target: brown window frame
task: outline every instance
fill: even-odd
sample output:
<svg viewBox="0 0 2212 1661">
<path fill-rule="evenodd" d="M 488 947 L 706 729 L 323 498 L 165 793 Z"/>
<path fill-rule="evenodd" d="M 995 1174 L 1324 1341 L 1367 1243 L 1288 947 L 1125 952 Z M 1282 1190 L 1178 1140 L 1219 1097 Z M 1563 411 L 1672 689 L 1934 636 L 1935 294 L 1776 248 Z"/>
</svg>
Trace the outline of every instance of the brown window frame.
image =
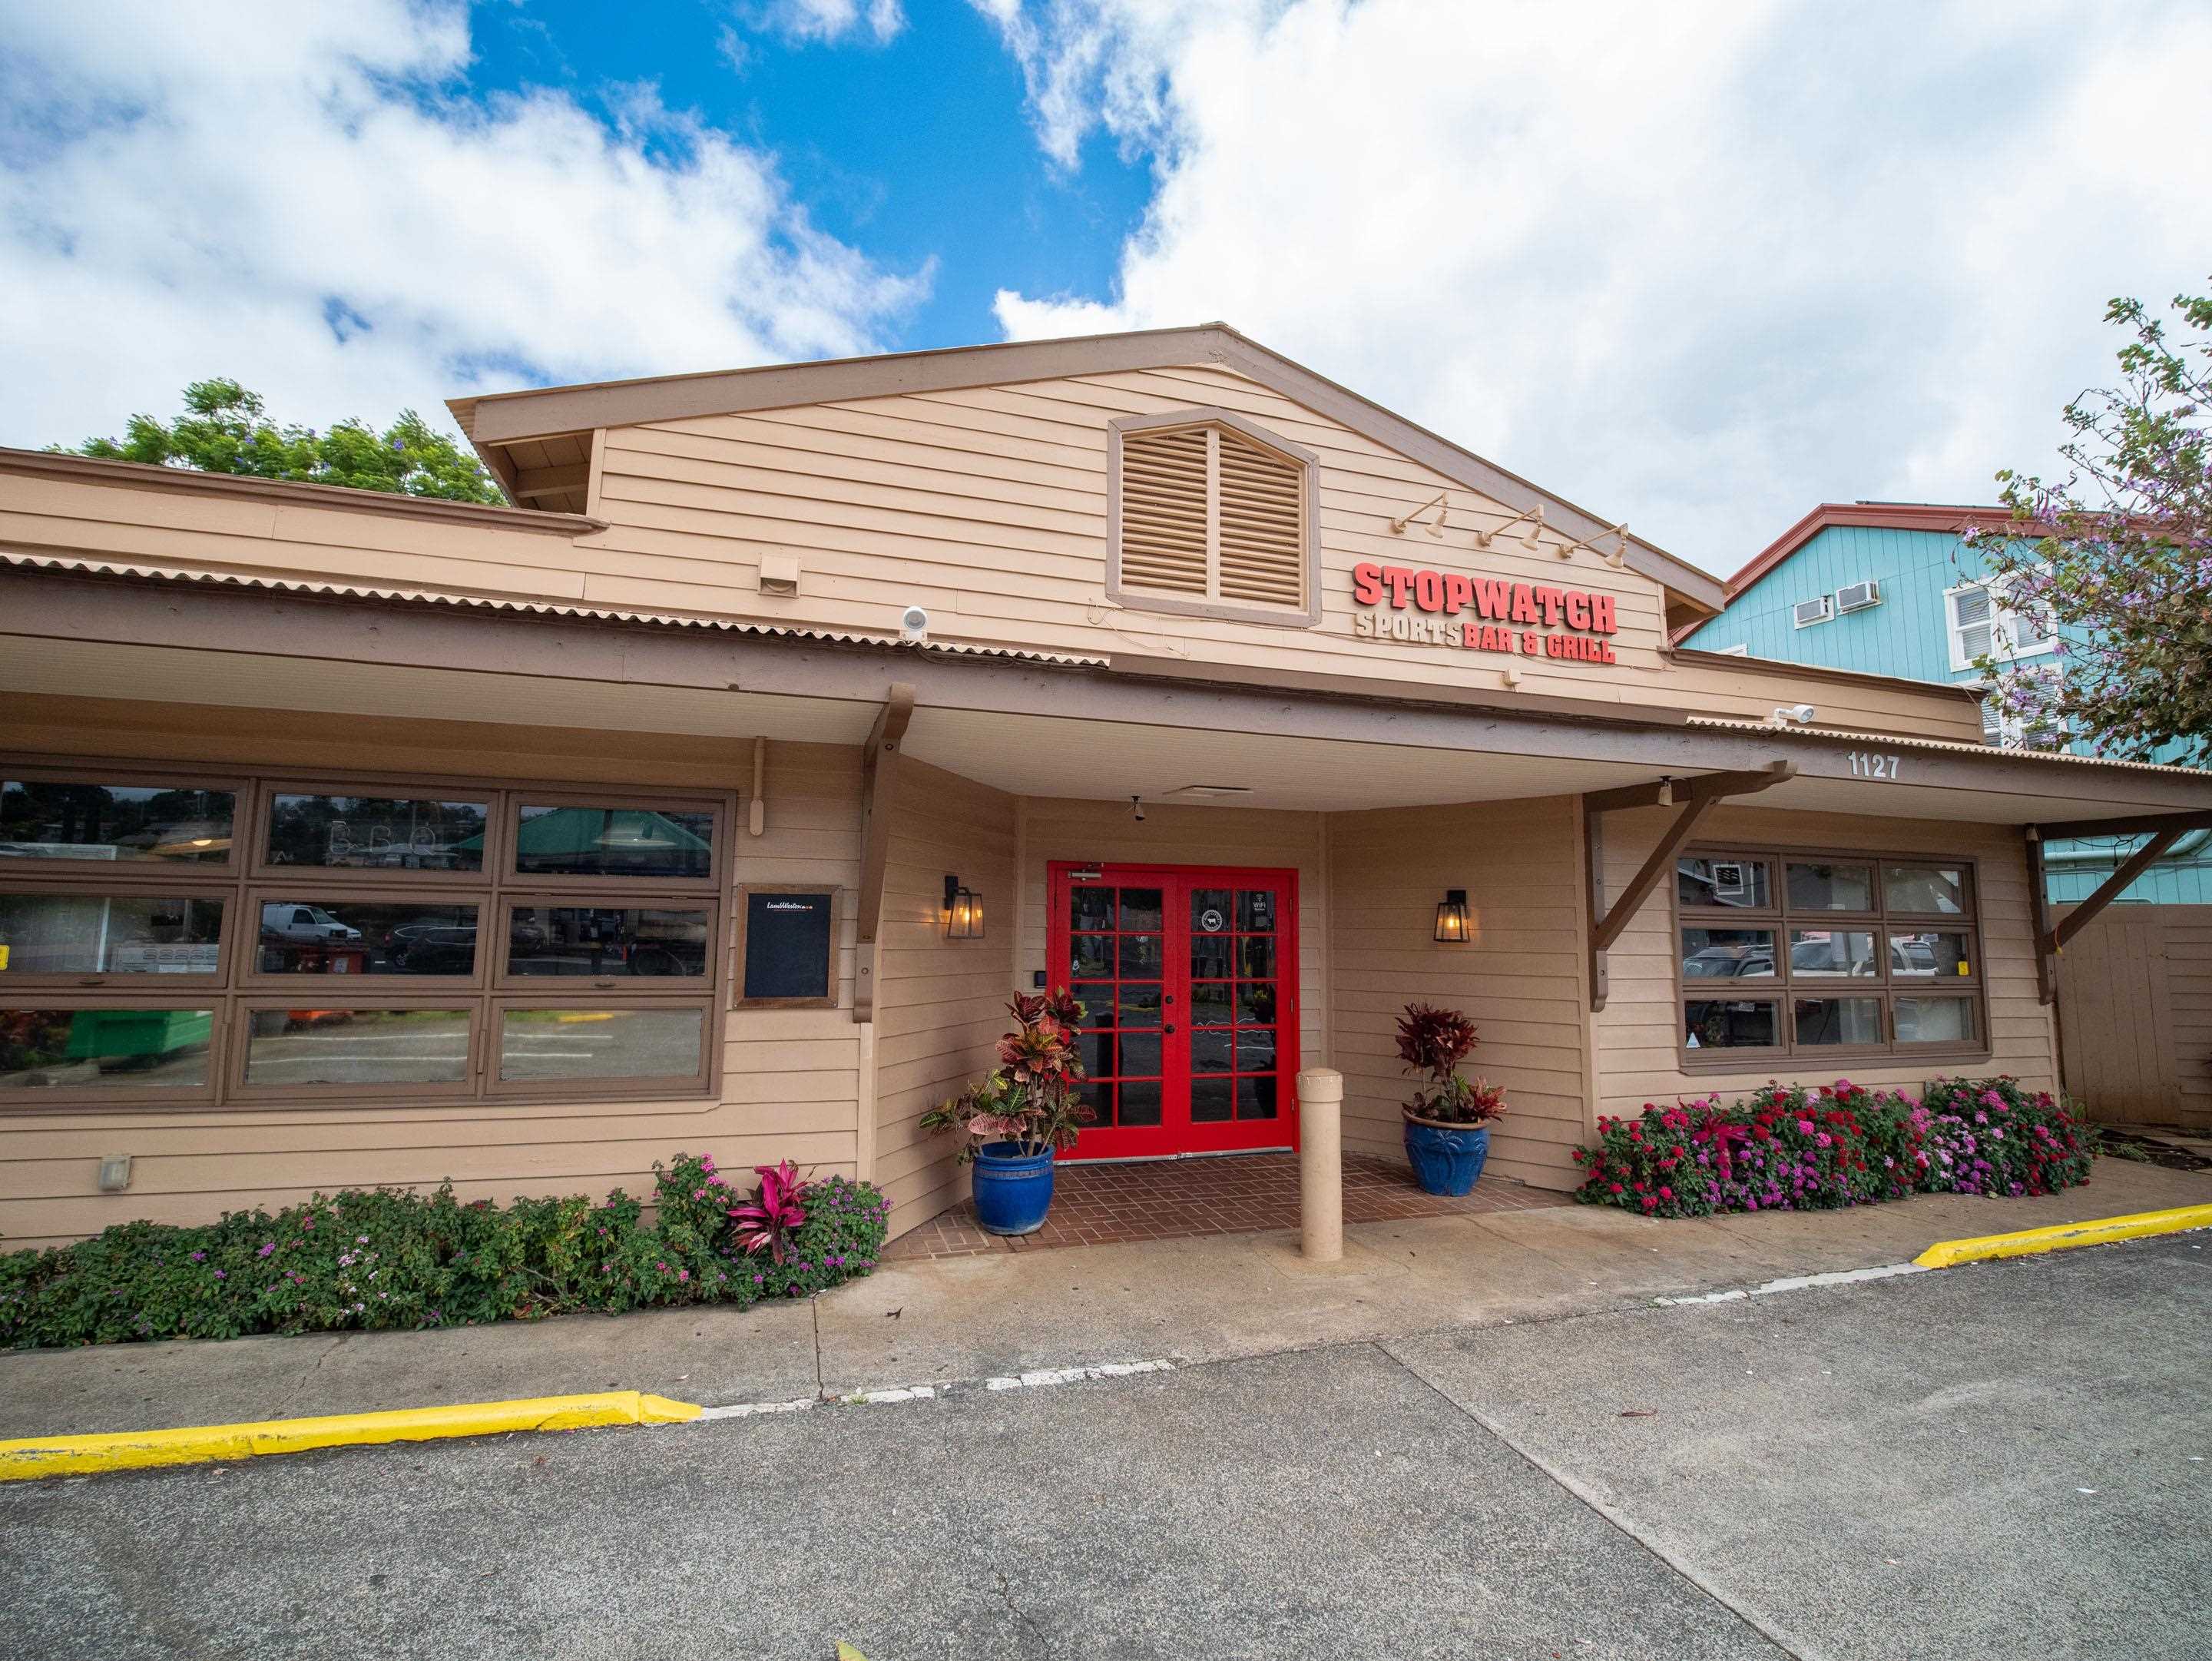
<svg viewBox="0 0 2212 1661">
<path fill-rule="evenodd" d="M 221 902 L 224 919 L 216 955 L 217 967 L 211 972 L 124 971 L 119 970 L 33 972 L 11 967 L 0 971 L 0 1002 L 7 1001 L 9 988 L 49 991 L 216 991 L 227 985 L 239 929 L 238 901 L 227 876 L 218 884 L 158 880 L 149 875 L 111 881 L 95 881 L 86 873 L 83 862 L 70 861 L 69 874 L 42 881 L 33 872 L 27 881 L 9 866 L 0 866 L 0 896 L 56 895 L 88 898 L 177 898 Z"/>
<path fill-rule="evenodd" d="M 1682 849 L 1670 873 L 1670 943 L 1675 991 L 1674 1016 L 1679 1070 L 1689 1073 L 1736 1072 L 1775 1062 L 1898 1062 L 1985 1060 L 1992 1054 L 1980 861 L 1964 854 L 1812 848 L 1747 843 L 1711 843 Z M 1698 982 L 1684 974 L 1684 933 L 1691 928 L 1768 931 L 1774 938 L 1774 973 L 1754 980 Z M 1769 873 L 1770 904 L 1765 907 L 1689 906 L 1680 899 L 1680 864 L 1692 859 L 1765 864 Z M 1692 1049 L 1686 1044 L 1687 1006 L 1709 1001 L 1772 1004 L 1778 1042 L 1772 1045 Z M 1863 910 L 1796 910 L 1788 903 L 1788 866 L 1794 862 L 1868 867 L 1873 885 L 1873 907 Z M 1809 1043 L 1798 1041 L 1796 1004 L 1801 999 L 1868 997 L 1878 1002 L 1883 1038 L 1876 1043 Z M 1791 932 L 1808 928 L 1872 933 L 1877 973 L 1865 977 L 1800 975 L 1791 963 Z M 1890 866 L 1942 866 L 1962 870 L 1968 889 L 1966 910 L 1956 915 L 1896 910 L 1887 904 Z M 1963 996 L 1971 1005 L 1975 1037 L 1968 1042 L 1900 1042 L 1896 1036 L 1896 1001 L 1916 996 Z M 1890 936 L 1903 932 L 1954 933 L 1965 935 L 1972 972 L 1966 976 L 1899 977 L 1890 967 Z"/>
<path fill-rule="evenodd" d="M 1163 413 L 1120 417 L 1109 422 L 1107 567 L 1105 589 L 1109 602 L 1127 608 L 1176 615 L 1297 629 L 1317 628 L 1322 618 L 1320 548 L 1319 457 L 1316 453 L 1232 411 L 1215 406 L 1196 406 Z M 1134 432 L 1206 427 L 1227 428 L 1301 467 L 1303 608 L 1290 608 L 1209 596 L 1202 599 L 1126 586 L 1122 579 L 1122 450 L 1124 435 Z"/>
<path fill-rule="evenodd" d="M 691 788 L 294 769 L 180 769 L 173 763 L 45 757 L 0 766 L 14 780 L 230 791 L 235 802 L 228 859 L 204 864 L 22 859 L 0 867 L 0 891 L 33 893 L 119 894 L 222 901 L 226 911 L 218 974 L 13 977 L 0 971 L 0 1007 L 27 1008 L 208 1008 L 215 1011 L 204 1088 L 0 1090 L 0 1116 L 91 1110 L 483 1105 L 714 1099 L 719 1095 L 730 990 L 727 936 L 738 797 Z M 459 1084 L 247 1085 L 246 1079 L 252 1012 L 273 1008 L 465 1009 L 471 1025 L 465 1079 Z M 433 798 L 485 803 L 486 860 L 476 873 L 270 863 L 265 856 L 276 796 L 292 794 Z M 471 975 L 277 974 L 259 969 L 262 906 L 279 902 L 330 906 L 346 903 L 477 908 L 477 959 Z M 507 1008 L 550 1007 L 695 1008 L 701 1014 L 701 1064 L 689 1077 L 501 1083 L 496 1077 L 499 1028 Z M 509 920 L 515 904 L 704 911 L 708 932 L 702 974 L 681 978 L 515 977 L 506 965 Z M 711 814 L 713 826 L 707 876 L 556 875 L 516 870 L 521 807 L 529 805 L 635 807 Z"/>
</svg>

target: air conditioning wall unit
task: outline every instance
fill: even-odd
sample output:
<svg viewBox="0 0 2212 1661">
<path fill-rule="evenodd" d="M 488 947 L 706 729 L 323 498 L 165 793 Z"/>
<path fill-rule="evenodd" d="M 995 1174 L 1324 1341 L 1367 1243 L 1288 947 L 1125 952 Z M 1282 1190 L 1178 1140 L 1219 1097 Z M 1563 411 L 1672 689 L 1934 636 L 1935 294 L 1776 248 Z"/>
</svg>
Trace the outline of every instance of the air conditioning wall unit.
<svg viewBox="0 0 2212 1661">
<path fill-rule="evenodd" d="M 1794 608 L 1794 625 L 1800 629 L 1830 621 L 1834 615 L 1833 596 L 1824 594 L 1811 599 L 1797 602 Z"/>
<path fill-rule="evenodd" d="M 1882 598 L 1876 581 L 1871 580 L 1841 587 L 1835 596 L 1836 609 L 1839 613 L 1855 611 L 1880 605 Z"/>
</svg>

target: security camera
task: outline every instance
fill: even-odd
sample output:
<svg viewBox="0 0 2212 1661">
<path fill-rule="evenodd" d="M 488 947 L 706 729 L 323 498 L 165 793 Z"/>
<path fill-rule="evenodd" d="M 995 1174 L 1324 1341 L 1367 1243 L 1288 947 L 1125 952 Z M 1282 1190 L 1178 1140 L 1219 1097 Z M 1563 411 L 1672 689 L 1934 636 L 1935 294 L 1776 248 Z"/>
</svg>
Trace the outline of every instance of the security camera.
<svg viewBox="0 0 2212 1661">
<path fill-rule="evenodd" d="M 910 643 L 921 643 L 927 641 L 929 625 L 929 618 L 927 611 L 918 605 L 910 605 L 903 611 L 901 619 L 902 638 Z"/>
<path fill-rule="evenodd" d="M 1139 795 L 1133 794 L 1130 799 L 1132 802 L 1132 818 L 1135 822 L 1141 823 L 1145 821 L 1146 816 Z"/>
<path fill-rule="evenodd" d="M 1817 715 L 1815 707 L 1807 703 L 1795 705 L 1778 707 L 1773 710 L 1771 719 L 1775 725 L 1784 725 L 1793 722 L 1799 724 L 1810 724 Z"/>
</svg>

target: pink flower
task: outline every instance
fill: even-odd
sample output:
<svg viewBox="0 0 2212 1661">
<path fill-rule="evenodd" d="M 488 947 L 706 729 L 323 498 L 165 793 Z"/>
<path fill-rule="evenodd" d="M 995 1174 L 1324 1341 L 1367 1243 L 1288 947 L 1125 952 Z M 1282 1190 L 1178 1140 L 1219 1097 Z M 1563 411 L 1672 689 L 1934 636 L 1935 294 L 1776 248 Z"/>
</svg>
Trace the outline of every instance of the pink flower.
<svg viewBox="0 0 2212 1661">
<path fill-rule="evenodd" d="M 1802 1119 L 1797 1122 L 1797 1128 L 1801 1134 L 1811 1135 L 1814 1132 L 1815 1127 L 1812 1121 Z"/>
</svg>

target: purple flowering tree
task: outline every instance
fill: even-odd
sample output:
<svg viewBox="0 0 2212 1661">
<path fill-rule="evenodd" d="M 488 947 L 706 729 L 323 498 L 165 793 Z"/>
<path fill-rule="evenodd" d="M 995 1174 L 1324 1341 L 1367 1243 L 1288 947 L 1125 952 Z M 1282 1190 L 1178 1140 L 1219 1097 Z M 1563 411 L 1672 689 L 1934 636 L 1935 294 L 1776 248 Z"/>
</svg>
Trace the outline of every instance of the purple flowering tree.
<svg viewBox="0 0 2212 1661">
<path fill-rule="evenodd" d="M 2174 297 L 2176 338 L 2136 299 L 2114 299 L 2105 317 L 2134 337 L 2118 353 L 2118 384 L 2083 392 L 2063 411 L 2072 437 L 2060 449 L 2070 472 L 2055 482 L 2008 470 L 1996 475 L 2013 516 L 2009 527 L 1979 527 L 1966 536 L 1982 549 L 1992 586 L 2014 610 L 2041 613 L 2058 631 L 2063 676 L 2002 675 L 1999 708 L 2030 733 L 2068 729 L 2103 755 L 2212 763 L 2212 297 Z M 2006 664 L 1984 658 L 1978 666 L 1996 678 Z"/>
</svg>

